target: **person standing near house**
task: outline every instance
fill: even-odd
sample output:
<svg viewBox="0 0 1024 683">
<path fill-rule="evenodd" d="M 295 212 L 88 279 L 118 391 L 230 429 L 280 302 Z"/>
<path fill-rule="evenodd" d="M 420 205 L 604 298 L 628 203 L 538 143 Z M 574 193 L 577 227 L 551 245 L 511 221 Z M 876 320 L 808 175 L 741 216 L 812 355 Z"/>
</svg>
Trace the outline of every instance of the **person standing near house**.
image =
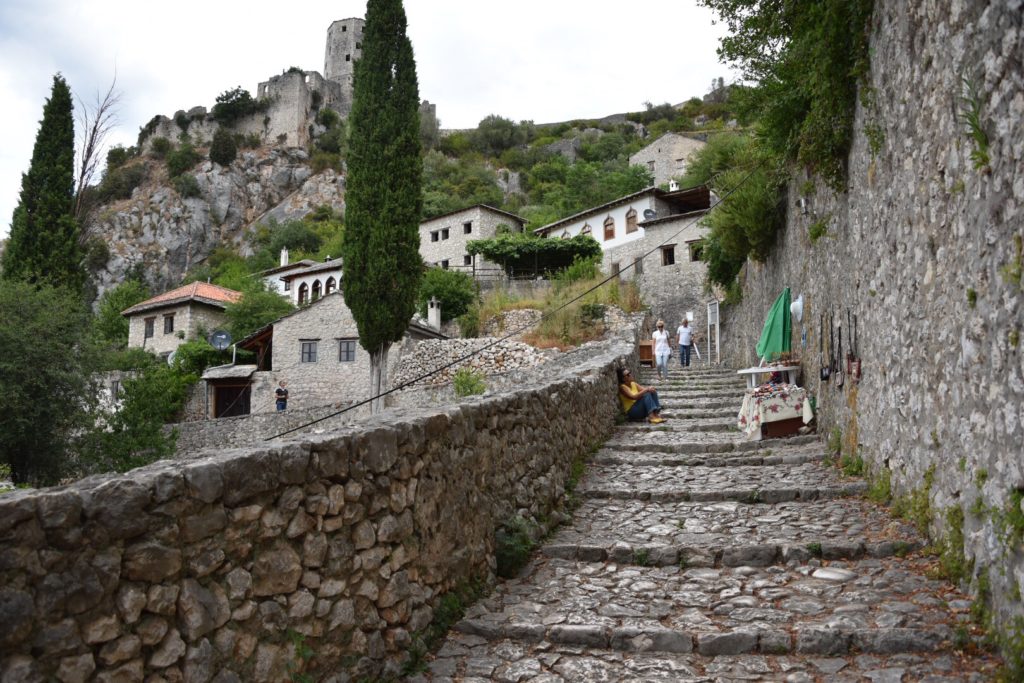
<svg viewBox="0 0 1024 683">
<path fill-rule="evenodd" d="M 691 348 L 693 343 L 693 330 L 689 327 L 688 320 L 685 316 L 677 330 L 677 342 L 679 346 L 680 354 L 680 362 L 682 367 L 690 367 L 690 361 Z"/>
<path fill-rule="evenodd" d="M 663 320 L 657 320 L 656 329 L 652 336 L 654 344 L 654 351 L 656 362 L 657 372 L 659 379 L 668 379 L 668 370 L 667 365 L 671 352 L 671 347 L 669 341 L 669 334 L 665 329 L 665 325 Z"/>
<path fill-rule="evenodd" d="M 277 411 L 282 411 L 286 410 L 289 393 L 287 387 L 287 382 L 283 380 L 279 382 L 279 386 L 275 391 L 276 407 Z"/>
</svg>

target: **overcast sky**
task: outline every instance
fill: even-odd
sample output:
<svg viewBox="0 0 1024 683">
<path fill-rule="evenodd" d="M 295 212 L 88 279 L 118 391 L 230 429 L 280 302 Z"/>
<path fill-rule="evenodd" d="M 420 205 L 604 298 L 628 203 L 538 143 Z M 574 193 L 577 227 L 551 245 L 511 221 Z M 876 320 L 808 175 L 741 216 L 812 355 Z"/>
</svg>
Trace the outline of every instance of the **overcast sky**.
<svg viewBox="0 0 1024 683">
<path fill-rule="evenodd" d="M 107 89 L 116 71 L 118 89 L 123 93 L 116 130 L 110 143 L 134 144 L 139 128 L 156 114 L 168 115 L 198 105 L 211 107 L 219 93 L 239 85 L 255 95 L 258 83 L 293 66 L 323 72 L 326 30 L 333 20 L 364 15 L 366 0 L 296 0 L 235 2 L 183 0 L 160 4 L 131 0 L 0 0 L 0 237 L 6 236 L 53 75 L 61 71 L 77 96 L 90 102 Z M 421 98 L 435 103 L 442 128 L 472 127 L 489 114 L 542 123 L 639 110 L 645 101 L 675 103 L 706 93 L 713 77 L 732 79 L 734 74 L 718 63 L 715 50 L 724 27 L 713 24 L 713 15 L 693 0 L 515 0 L 505 3 L 476 0 L 405 0 L 410 34 L 417 62 Z"/>
</svg>

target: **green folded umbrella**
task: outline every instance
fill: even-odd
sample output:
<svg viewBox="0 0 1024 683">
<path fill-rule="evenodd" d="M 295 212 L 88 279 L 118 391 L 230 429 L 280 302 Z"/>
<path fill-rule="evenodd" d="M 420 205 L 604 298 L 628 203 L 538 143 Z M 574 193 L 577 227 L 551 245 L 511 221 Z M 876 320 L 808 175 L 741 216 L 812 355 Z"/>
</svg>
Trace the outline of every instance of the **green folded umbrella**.
<svg viewBox="0 0 1024 683">
<path fill-rule="evenodd" d="M 764 360 L 772 360 L 783 353 L 791 352 L 791 324 L 790 301 L 790 288 L 785 288 L 770 309 L 759 340 L 756 347 L 757 356 Z"/>
</svg>

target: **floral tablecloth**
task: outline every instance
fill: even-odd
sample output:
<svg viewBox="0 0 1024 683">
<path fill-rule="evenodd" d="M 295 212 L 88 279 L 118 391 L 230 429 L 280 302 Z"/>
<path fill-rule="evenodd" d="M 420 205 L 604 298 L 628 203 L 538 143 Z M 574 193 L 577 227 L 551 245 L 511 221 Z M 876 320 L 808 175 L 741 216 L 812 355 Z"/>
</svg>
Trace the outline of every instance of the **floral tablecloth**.
<svg viewBox="0 0 1024 683">
<path fill-rule="evenodd" d="M 800 418 L 807 425 L 813 418 L 813 412 L 805 389 L 791 384 L 764 384 L 746 392 L 738 417 L 738 428 L 745 433 L 748 439 L 755 440 L 760 438 L 762 424 L 796 418 Z"/>
</svg>

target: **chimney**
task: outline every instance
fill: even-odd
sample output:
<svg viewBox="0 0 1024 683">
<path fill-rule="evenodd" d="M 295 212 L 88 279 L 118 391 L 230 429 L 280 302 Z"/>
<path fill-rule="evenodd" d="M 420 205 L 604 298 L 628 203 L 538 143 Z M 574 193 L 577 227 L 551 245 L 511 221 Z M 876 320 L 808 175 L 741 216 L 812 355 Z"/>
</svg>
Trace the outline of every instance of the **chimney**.
<svg viewBox="0 0 1024 683">
<path fill-rule="evenodd" d="M 678 183 L 675 179 L 671 179 L 669 183 L 669 190 L 670 192 L 674 192 L 679 190 L 679 185 Z"/>
<path fill-rule="evenodd" d="M 440 303 L 435 297 L 431 297 L 428 303 L 428 324 L 435 329 L 439 331 L 441 330 L 441 310 Z"/>
<path fill-rule="evenodd" d="M 287 247 L 282 247 L 280 254 L 280 266 L 287 266 L 289 263 L 289 253 Z"/>
</svg>

